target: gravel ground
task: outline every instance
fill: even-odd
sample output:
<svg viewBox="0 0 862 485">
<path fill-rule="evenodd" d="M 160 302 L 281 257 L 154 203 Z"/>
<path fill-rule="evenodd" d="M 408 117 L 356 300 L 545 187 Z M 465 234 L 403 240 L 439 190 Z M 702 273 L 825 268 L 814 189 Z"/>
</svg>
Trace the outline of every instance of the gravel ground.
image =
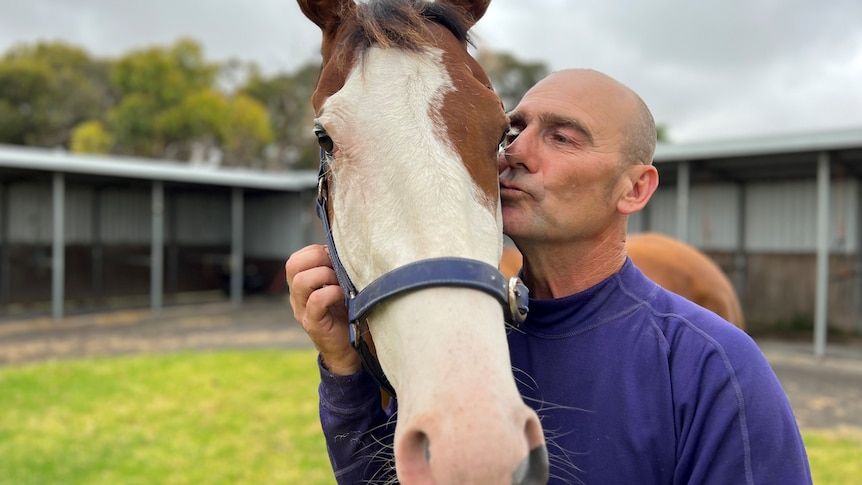
<svg viewBox="0 0 862 485">
<path fill-rule="evenodd" d="M 156 317 L 147 310 L 130 310 L 75 316 L 56 322 L 48 318 L 0 321 L 0 365 L 16 365 L 47 360 L 198 349 L 239 348 L 302 348 L 310 345 L 300 326 L 295 322 L 286 299 L 250 300 L 240 309 L 234 309 L 227 303 L 170 307 Z M 862 344 L 832 344 L 825 359 L 814 359 L 809 344 L 768 339 L 758 341 L 787 392 L 801 427 L 807 429 L 849 429 L 862 432 Z"/>
</svg>

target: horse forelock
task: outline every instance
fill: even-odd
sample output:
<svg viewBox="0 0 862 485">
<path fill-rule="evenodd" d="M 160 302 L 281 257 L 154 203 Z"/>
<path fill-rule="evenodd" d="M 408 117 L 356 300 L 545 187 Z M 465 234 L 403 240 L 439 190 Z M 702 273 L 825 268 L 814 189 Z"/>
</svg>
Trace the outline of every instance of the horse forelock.
<svg viewBox="0 0 862 485">
<path fill-rule="evenodd" d="M 411 51 L 417 51 L 430 46 L 432 37 L 428 22 L 444 26 L 462 45 L 470 42 L 469 31 L 470 15 L 461 8 L 444 3 L 430 2 L 422 0 L 372 0 L 357 7 L 355 22 L 351 24 L 347 37 L 349 45 L 356 46 L 360 53 L 375 45 L 384 48 L 398 48 Z"/>
</svg>

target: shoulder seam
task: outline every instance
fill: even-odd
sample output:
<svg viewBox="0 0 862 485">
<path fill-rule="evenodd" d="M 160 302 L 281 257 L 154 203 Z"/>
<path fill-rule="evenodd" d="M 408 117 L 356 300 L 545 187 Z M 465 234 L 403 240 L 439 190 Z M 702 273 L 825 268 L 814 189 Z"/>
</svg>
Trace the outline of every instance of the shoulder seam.
<svg viewBox="0 0 862 485">
<path fill-rule="evenodd" d="M 731 380 L 737 400 L 740 423 L 740 432 L 742 437 L 744 454 L 744 462 L 747 484 L 754 484 L 751 460 L 751 449 L 744 396 L 735 371 L 723 346 L 717 342 L 714 338 L 693 324 L 687 318 L 675 313 L 666 313 L 658 311 L 653 305 L 646 300 L 641 299 L 631 293 L 625 286 L 624 282 L 620 279 L 620 289 L 630 297 L 639 300 L 641 304 L 648 308 L 654 317 L 664 318 L 673 317 L 684 323 L 686 327 L 698 334 L 712 346 L 719 354 Z M 651 323 L 667 343 L 663 332 L 653 318 Z M 662 288 L 656 284 L 650 295 L 650 299 Z"/>
</svg>

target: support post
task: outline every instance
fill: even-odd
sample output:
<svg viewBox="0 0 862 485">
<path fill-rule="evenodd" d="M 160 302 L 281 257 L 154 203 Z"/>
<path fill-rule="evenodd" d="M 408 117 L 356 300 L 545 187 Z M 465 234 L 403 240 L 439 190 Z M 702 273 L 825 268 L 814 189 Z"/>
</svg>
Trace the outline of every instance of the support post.
<svg viewBox="0 0 862 485">
<path fill-rule="evenodd" d="M 52 250 L 52 316 L 55 321 L 63 318 L 64 310 L 65 248 L 65 184 L 64 173 L 53 173 L 53 189 L 52 193 L 53 213 Z"/>
<path fill-rule="evenodd" d="M 816 270 L 816 292 L 814 342 L 814 353 L 816 357 L 823 357 L 826 352 L 826 347 L 828 312 L 829 247 L 830 237 L 830 220 L 829 216 L 830 186 L 831 177 L 830 172 L 830 155 L 826 151 L 818 156 L 817 185 L 817 247 Z"/>
<path fill-rule="evenodd" d="M 746 187 L 744 183 L 737 183 L 737 229 L 736 248 L 734 258 L 734 275 L 736 290 L 743 300 L 747 289 L 747 258 L 746 245 L 747 235 L 746 226 L 747 200 Z"/>
<path fill-rule="evenodd" d="M 102 222 L 101 211 L 102 187 L 94 186 L 90 210 L 90 216 L 92 221 L 91 228 L 91 284 L 94 295 L 98 301 L 103 295 L 104 289 L 103 279 L 104 277 L 104 252 L 101 234 L 101 226 Z"/>
<path fill-rule="evenodd" d="M 8 254 L 9 230 L 10 226 L 9 221 L 9 216 L 10 212 L 9 207 L 10 200 L 9 193 L 9 186 L 4 182 L 0 181 L 0 305 L 8 302 L 9 298 L 10 267 Z"/>
<path fill-rule="evenodd" d="M 690 163 L 686 161 L 678 164 L 677 181 L 677 238 L 683 242 L 687 242 L 689 238 L 688 220 L 689 216 L 690 194 Z"/>
<path fill-rule="evenodd" d="M 166 200 L 166 222 L 168 230 L 168 235 L 166 243 L 167 247 L 166 281 L 167 291 L 168 294 L 176 295 L 179 290 L 179 263 L 178 228 L 178 193 L 175 190 Z"/>
<path fill-rule="evenodd" d="M 163 274 L 164 252 L 164 185 L 162 181 L 152 181 L 152 220 L 151 243 L 151 273 L 150 277 L 151 281 L 151 310 L 155 313 L 160 313 L 163 305 Z"/>
<path fill-rule="evenodd" d="M 232 230 L 230 267 L 231 273 L 230 288 L 231 302 L 234 307 L 238 307 L 241 305 L 243 296 L 243 279 L 244 257 L 243 253 L 244 223 L 244 192 L 242 188 L 234 188 L 232 191 L 232 211 L 231 226 Z"/>
</svg>

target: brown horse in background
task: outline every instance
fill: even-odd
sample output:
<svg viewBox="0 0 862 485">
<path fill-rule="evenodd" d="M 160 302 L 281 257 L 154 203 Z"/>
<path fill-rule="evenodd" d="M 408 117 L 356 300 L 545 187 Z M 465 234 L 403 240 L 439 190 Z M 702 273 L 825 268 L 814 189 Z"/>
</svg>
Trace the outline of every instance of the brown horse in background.
<svg viewBox="0 0 862 485">
<path fill-rule="evenodd" d="M 628 255 L 636 266 L 651 280 L 668 290 L 680 295 L 701 306 L 710 310 L 741 329 L 745 330 L 745 323 L 738 297 L 730 281 L 715 262 L 694 247 L 664 235 L 656 233 L 642 233 L 629 236 L 626 246 Z M 506 246 L 500 264 L 500 269 L 506 276 L 518 275 L 523 263 L 523 257 L 514 246 Z"/>
</svg>

